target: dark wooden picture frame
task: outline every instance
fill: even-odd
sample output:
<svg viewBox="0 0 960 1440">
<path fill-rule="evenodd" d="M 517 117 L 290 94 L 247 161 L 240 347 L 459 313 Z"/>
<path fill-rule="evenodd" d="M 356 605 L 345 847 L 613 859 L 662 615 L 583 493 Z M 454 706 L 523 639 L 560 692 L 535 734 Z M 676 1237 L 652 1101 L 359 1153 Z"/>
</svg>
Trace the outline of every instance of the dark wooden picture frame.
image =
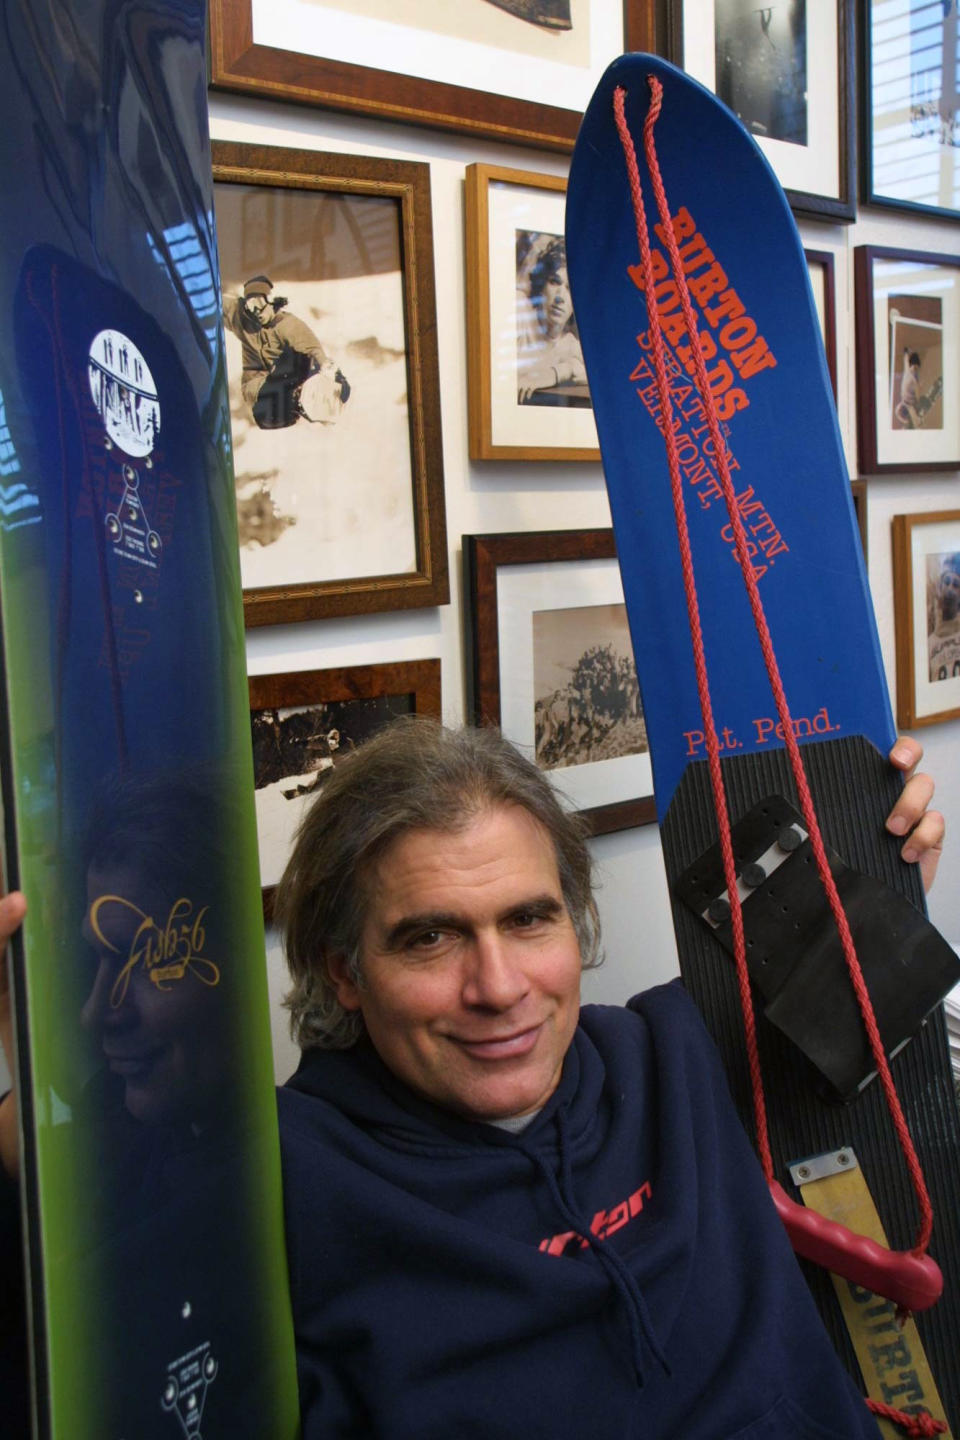
<svg viewBox="0 0 960 1440">
<path fill-rule="evenodd" d="M 950 471 L 960 468 L 960 408 L 957 404 L 960 345 L 960 256 L 876 246 L 859 246 L 854 253 L 857 382 L 858 469 L 866 474 Z M 938 296 L 935 284 L 938 270 L 945 272 Z M 909 363 L 915 355 L 918 362 L 915 373 Z"/>
<path fill-rule="evenodd" d="M 835 400 L 837 396 L 837 328 L 835 262 L 835 252 L 804 247 L 804 254 L 809 268 L 815 267 L 821 272 L 823 289 L 823 303 L 822 332 L 827 363 Z"/>
<path fill-rule="evenodd" d="M 574 408 L 564 409 L 563 390 L 586 391 L 586 383 L 563 386 L 556 370 L 557 385 L 521 406 L 518 401 L 518 347 L 522 333 L 540 333 L 543 325 L 532 317 L 526 330 L 518 306 L 533 316 L 533 305 L 518 292 L 520 273 L 517 261 L 518 227 L 535 245 L 563 239 L 565 178 L 483 164 L 466 167 L 465 195 L 469 458 L 483 460 L 599 462 L 600 454 L 590 398 L 577 395 Z M 584 365 L 572 314 L 560 344 L 574 344 L 579 366 Z M 523 226 L 507 211 L 507 196 L 514 195 Z"/>
<path fill-rule="evenodd" d="M 526 567 L 513 571 L 523 585 L 531 567 L 557 567 L 556 586 L 563 599 L 554 612 L 574 611 L 595 602 L 589 595 L 578 596 L 574 566 L 595 561 L 617 561 L 613 531 L 607 528 L 572 531 L 531 532 L 464 536 L 465 611 L 468 664 L 468 705 L 474 722 L 501 725 L 508 737 L 532 750 L 535 732 L 534 657 L 531 633 L 528 666 L 518 650 L 503 656 L 499 640 L 501 619 L 507 604 L 502 591 L 513 567 Z M 651 779 L 643 787 L 643 793 L 626 793 L 599 803 L 590 802 L 591 774 L 598 766 L 589 762 L 549 768 L 559 787 L 581 809 L 592 834 L 607 833 L 655 822 L 656 812 Z M 529 681 L 528 737 L 514 732 L 510 717 L 517 709 L 519 687 L 513 684 L 505 666 L 515 664 Z M 615 563 L 603 572 L 605 602 L 623 604 L 618 570 Z M 526 627 L 526 615 L 519 612 L 521 626 Z M 636 760 L 636 756 L 621 756 L 622 761 Z M 649 773 L 649 752 L 644 769 Z"/>
<path fill-rule="evenodd" d="M 248 680 L 252 727 L 254 732 L 254 773 L 257 792 L 283 785 L 282 775 L 320 774 L 335 764 L 336 756 L 368 738 L 396 715 L 410 713 L 441 719 L 441 660 L 427 659 L 250 676 Z M 334 721 L 339 732 L 335 748 L 321 735 L 305 734 L 301 726 L 298 733 L 284 735 L 282 711 L 317 711 L 321 725 Z M 286 849 L 304 809 L 293 797 L 289 826 L 283 827 Z M 265 923 L 272 922 L 275 883 L 262 886 Z M 285 771 L 284 763 L 297 764 L 307 749 L 314 750 L 307 770 Z M 265 814 L 258 795 L 258 821 L 262 849 L 267 842 Z M 286 850 L 281 861 L 266 870 L 269 875 L 286 863 Z M 270 718 L 266 724 L 257 721 L 266 714 Z"/>
<path fill-rule="evenodd" d="M 248 530 L 250 552 L 264 580 L 253 586 L 244 574 L 244 616 L 247 627 L 444 604 L 449 600 L 429 165 L 411 162 L 217 141 L 212 147 L 223 288 L 237 290 L 257 272 L 267 274 L 279 292 L 302 273 L 314 307 L 303 319 L 317 327 L 321 341 L 328 323 L 351 336 L 351 347 L 334 357 L 353 384 L 336 426 L 337 446 L 325 475 L 315 459 L 329 442 L 325 426 L 300 419 L 290 428 L 259 432 L 240 398 L 240 343 L 227 336 L 242 545 Z M 245 452 L 239 444 L 239 424 L 260 447 L 279 483 L 295 463 L 301 492 L 310 493 L 315 512 L 321 507 L 314 488 L 325 477 L 329 526 L 315 517 L 297 529 L 297 512 L 280 517 L 296 536 L 301 570 L 294 573 L 279 543 L 267 569 L 259 524 L 265 510 L 271 540 L 275 537 L 277 504 L 254 460 L 251 472 L 239 473 Z M 389 282 L 392 297 L 393 349 L 349 329 L 360 323 L 359 290 L 336 288 Z M 322 539 L 334 559 L 357 553 L 351 534 L 372 547 L 363 573 L 312 574 L 311 522 L 318 552 Z M 330 215 L 339 208 L 345 213 L 337 222 L 350 250 L 371 273 L 329 281 Z M 385 220 L 394 259 L 381 259 L 358 228 L 357 214 L 366 205 L 377 212 L 369 217 L 373 239 Z M 378 416 L 396 432 L 394 471 L 384 475 L 377 453 Z M 409 564 L 394 572 L 399 547 L 392 540 L 400 523 Z M 394 389 L 380 401 L 376 387 L 389 374 Z M 361 483 L 367 487 L 366 506 L 360 505 Z M 246 526 L 243 505 L 255 507 Z"/>
<path fill-rule="evenodd" d="M 837 92 L 838 192 L 837 196 L 817 193 L 813 190 L 784 187 L 793 212 L 800 217 L 849 223 L 855 219 L 857 194 L 855 77 L 856 73 L 855 28 L 854 20 L 855 0 L 834 0 L 837 6 Z M 666 46 L 658 46 L 673 62 L 686 67 L 684 37 L 684 6 L 697 0 L 666 0 L 666 20 L 659 26 L 658 39 L 666 32 Z M 825 62 L 819 57 L 813 70 L 813 57 L 808 56 L 808 74 L 822 73 Z M 714 0 L 705 0 L 712 6 Z M 817 0 L 818 6 L 826 0 Z"/>
<path fill-rule="evenodd" d="M 897 515 L 892 520 L 894 610 L 896 644 L 897 724 L 907 729 L 960 718 L 960 510 Z M 945 612 L 941 586 L 949 585 L 950 617 Z"/>
<path fill-rule="evenodd" d="M 883 7 L 864 0 L 861 28 L 861 169 L 863 202 L 905 212 L 960 218 L 960 146 L 956 143 L 960 97 L 944 97 L 932 88 L 941 85 L 951 47 L 955 68 L 960 26 L 956 5 L 948 6 L 940 16 L 928 1 L 911 0 L 921 25 L 914 50 L 912 29 L 892 24 Z M 939 36 L 930 33 L 939 22 L 943 28 Z M 947 27 L 953 27 L 953 35 L 948 38 Z"/>
<path fill-rule="evenodd" d="M 521 97 L 498 95 L 479 89 L 397 73 L 388 68 L 379 68 L 256 43 L 253 37 L 253 0 L 209 0 L 210 81 L 212 87 L 372 116 L 378 119 L 425 125 L 485 138 L 558 151 L 572 150 L 582 112 Z M 613 0 L 623 8 L 623 49 L 652 50 L 657 0 Z M 596 4 L 610 5 L 611 0 L 592 0 Z"/>
</svg>

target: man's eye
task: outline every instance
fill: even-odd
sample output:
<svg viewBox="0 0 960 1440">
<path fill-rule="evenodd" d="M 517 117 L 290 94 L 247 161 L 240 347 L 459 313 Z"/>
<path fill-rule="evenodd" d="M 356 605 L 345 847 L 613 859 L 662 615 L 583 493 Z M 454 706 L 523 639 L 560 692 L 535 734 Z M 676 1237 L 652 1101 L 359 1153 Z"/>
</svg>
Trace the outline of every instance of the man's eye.
<svg viewBox="0 0 960 1440">
<path fill-rule="evenodd" d="M 445 940 L 447 933 L 439 929 L 433 929 L 418 933 L 409 940 L 410 948 L 422 950 L 436 948 Z"/>
</svg>

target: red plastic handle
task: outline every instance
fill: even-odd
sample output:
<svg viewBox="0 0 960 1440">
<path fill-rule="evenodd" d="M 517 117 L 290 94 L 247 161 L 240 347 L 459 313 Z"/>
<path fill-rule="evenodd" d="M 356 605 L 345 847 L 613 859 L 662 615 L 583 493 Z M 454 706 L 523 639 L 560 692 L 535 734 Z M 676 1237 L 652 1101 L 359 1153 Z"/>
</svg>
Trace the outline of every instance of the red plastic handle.
<svg viewBox="0 0 960 1440">
<path fill-rule="evenodd" d="M 769 1185 L 772 1198 L 796 1253 L 836 1274 L 892 1301 L 905 1310 L 921 1311 L 930 1307 L 939 1299 L 943 1288 L 943 1276 L 937 1264 L 930 1256 L 890 1250 L 790 1198 L 776 1180 Z"/>
</svg>

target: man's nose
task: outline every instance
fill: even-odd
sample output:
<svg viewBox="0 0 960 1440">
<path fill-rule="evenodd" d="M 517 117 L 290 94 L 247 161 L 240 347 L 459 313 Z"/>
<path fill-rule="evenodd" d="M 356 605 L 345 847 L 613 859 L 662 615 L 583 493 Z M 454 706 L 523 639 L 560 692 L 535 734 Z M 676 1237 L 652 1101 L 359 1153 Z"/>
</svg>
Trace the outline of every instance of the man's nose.
<svg viewBox="0 0 960 1440">
<path fill-rule="evenodd" d="M 463 987 L 463 999 L 466 1004 L 506 1011 L 523 999 L 529 988 L 528 978 L 508 939 L 497 932 L 478 935 L 471 947 Z"/>
</svg>

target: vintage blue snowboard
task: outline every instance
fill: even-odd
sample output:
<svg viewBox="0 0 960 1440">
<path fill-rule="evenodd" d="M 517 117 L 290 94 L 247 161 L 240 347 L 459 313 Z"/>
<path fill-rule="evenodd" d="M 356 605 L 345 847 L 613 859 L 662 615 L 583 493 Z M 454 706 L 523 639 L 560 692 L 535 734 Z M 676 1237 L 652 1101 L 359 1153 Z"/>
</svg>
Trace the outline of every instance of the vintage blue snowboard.
<svg viewBox="0 0 960 1440">
<path fill-rule="evenodd" d="M 6 882 L 26 891 L 30 911 L 12 956 L 22 1129 L 35 1434 L 43 1440 L 293 1439 L 298 1427 L 267 1006 L 228 405 L 213 220 L 202 0 L 2 0 L 0 131 L 4 193 L 0 219 L 0 551 L 3 656 L 2 757 Z"/>
<path fill-rule="evenodd" d="M 643 128 L 655 75 L 664 91 L 654 132 L 657 154 L 753 567 L 827 846 L 888 1051 L 917 1032 L 892 1065 L 937 1216 L 930 1251 L 945 1275 L 944 1297 L 917 1322 L 948 1413 L 960 1424 L 960 1131 L 939 999 L 959 978 L 955 956 L 924 919 L 921 885 L 882 826 L 900 784 L 884 758 L 895 737 L 837 420 L 801 243 L 782 189 L 747 131 L 711 93 L 657 57 L 627 55 L 610 66 L 587 110 L 573 157 L 567 199 L 567 253 L 575 306 L 594 404 L 652 757 L 658 811 L 683 975 L 718 1041 L 747 1123 L 752 1112 L 722 870 L 662 428 L 673 432 L 690 534 L 712 701 L 734 834 L 777 1179 L 789 1189 L 788 1162 L 853 1145 L 894 1248 L 909 1249 L 918 1227 L 916 1202 L 872 1066 L 833 924 L 803 844 L 793 781 L 720 486 L 687 331 L 643 151 Z M 653 254 L 654 298 L 662 325 L 673 417 L 665 421 L 656 385 L 636 223 L 613 100 L 616 88 L 625 90 L 625 117 L 636 148 Z M 856 1368 L 827 1276 L 811 1269 L 811 1281 L 840 1350 Z"/>
</svg>

